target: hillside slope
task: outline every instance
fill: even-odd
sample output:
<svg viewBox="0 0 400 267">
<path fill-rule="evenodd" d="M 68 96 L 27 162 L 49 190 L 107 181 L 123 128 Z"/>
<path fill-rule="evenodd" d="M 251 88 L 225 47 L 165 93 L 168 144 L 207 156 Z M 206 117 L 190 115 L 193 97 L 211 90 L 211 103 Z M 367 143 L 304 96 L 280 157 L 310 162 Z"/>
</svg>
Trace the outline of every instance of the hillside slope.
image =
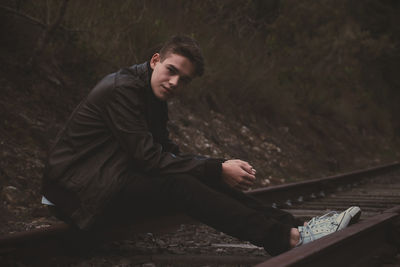
<svg viewBox="0 0 400 267">
<path fill-rule="evenodd" d="M 379 127 L 387 124 L 375 119 L 376 125 L 368 124 L 373 119 L 364 121 L 345 120 L 339 116 L 334 116 L 324 108 L 325 102 L 319 102 L 302 107 L 289 99 L 277 98 L 283 101 L 265 102 L 265 110 L 249 109 L 257 99 L 243 94 L 221 99 L 217 97 L 222 93 L 196 93 L 197 87 L 206 85 L 210 92 L 217 91 L 224 82 L 236 82 L 231 79 L 237 72 L 228 72 L 221 79 L 211 76 L 217 65 L 210 61 L 210 73 L 191 88 L 194 97 L 184 96 L 169 103 L 170 109 L 170 130 L 172 139 L 181 146 L 184 152 L 224 158 L 238 158 L 251 162 L 257 170 L 257 187 L 284 183 L 319 177 L 394 161 L 400 157 L 398 137 Z M 0 45 L 0 154 L 0 214 L 1 233 L 39 227 L 52 222 L 47 210 L 40 204 L 40 183 L 48 148 L 71 111 L 95 84 L 100 77 L 119 68 L 77 42 L 64 36 L 51 43 L 41 56 L 33 69 L 28 67 L 27 63 L 42 31 L 40 27 L 19 16 L 13 16 L 6 12 L 0 16 L 0 34 L 2 38 Z M 282 76 L 284 85 L 298 82 L 289 77 L 294 69 Z M 284 16 L 277 19 L 284 27 L 289 27 Z M 257 76 L 251 76 L 253 85 L 257 85 Z M 285 62 L 277 67 L 285 69 Z M 289 36 L 290 28 L 284 28 Z M 276 111 L 273 116 L 268 111 Z M 275 107 L 270 110 L 269 103 Z M 277 94 L 286 95 L 278 90 Z M 374 82 L 381 81 L 377 77 Z"/>
</svg>

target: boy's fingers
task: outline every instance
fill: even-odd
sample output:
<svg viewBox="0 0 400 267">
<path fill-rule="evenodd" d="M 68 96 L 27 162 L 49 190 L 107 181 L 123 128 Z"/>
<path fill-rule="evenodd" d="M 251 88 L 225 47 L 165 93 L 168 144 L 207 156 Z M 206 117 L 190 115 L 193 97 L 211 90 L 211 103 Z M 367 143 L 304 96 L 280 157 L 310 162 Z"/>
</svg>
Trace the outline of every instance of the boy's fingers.
<svg viewBox="0 0 400 267">
<path fill-rule="evenodd" d="M 249 170 L 245 170 L 247 169 L 243 170 L 245 171 L 244 177 L 249 180 L 253 180 L 257 179 L 255 177 L 255 173 L 251 167 Z"/>
<path fill-rule="evenodd" d="M 249 186 L 253 184 L 254 183 L 250 180 L 246 179 L 241 179 L 243 180 L 239 183 L 243 185 L 243 184 L 248 185 L 249 185 Z"/>
<path fill-rule="evenodd" d="M 256 174 L 256 171 L 250 164 L 246 162 L 242 162 L 241 167 L 248 173 L 254 175 Z"/>
<path fill-rule="evenodd" d="M 256 178 L 255 177 L 255 176 L 248 173 L 245 173 L 243 177 L 242 176 L 243 180 L 244 181 L 246 182 L 246 184 L 253 185 Z"/>
</svg>

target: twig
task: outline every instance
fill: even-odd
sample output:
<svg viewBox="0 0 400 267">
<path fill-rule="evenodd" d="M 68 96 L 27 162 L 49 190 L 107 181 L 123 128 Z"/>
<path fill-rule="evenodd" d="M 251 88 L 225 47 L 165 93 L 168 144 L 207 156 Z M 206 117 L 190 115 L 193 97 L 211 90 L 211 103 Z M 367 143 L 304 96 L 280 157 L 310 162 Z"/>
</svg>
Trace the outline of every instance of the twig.
<svg viewBox="0 0 400 267">
<path fill-rule="evenodd" d="M 17 10 L 1 5 L 0 4 L 0 9 L 1 9 L 7 12 L 12 13 L 29 21 L 39 26 L 43 29 L 47 29 L 48 27 L 48 25 L 33 17 L 26 14 L 22 13 Z M 89 30 L 81 29 L 70 29 L 61 25 L 58 27 L 63 30 L 69 32 L 89 32 Z"/>
<path fill-rule="evenodd" d="M 124 33 L 131 29 L 132 26 L 140 22 L 142 19 L 146 10 L 147 10 L 145 2 L 143 2 L 143 7 L 140 12 L 139 16 L 137 16 L 137 18 L 132 22 L 125 26 L 120 32 L 123 32 Z"/>
<path fill-rule="evenodd" d="M 64 0 L 61 6 L 58 17 L 54 23 L 49 27 L 47 27 L 43 34 L 39 39 L 35 49 L 32 56 L 29 60 L 27 64 L 28 68 L 32 68 L 35 63 L 36 58 L 41 54 L 48 44 L 55 31 L 60 25 L 63 19 L 66 12 L 67 6 L 69 0 Z"/>
<path fill-rule="evenodd" d="M 26 19 L 30 21 L 44 29 L 48 28 L 46 27 L 48 26 L 44 23 L 35 18 L 28 15 L 20 12 L 11 8 L 1 5 L 0 4 L 0 9 L 4 10 L 10 13 L 12 13 L 18 16 Z"/>
<path fill-rule="evenodd" d="M 50 20 L 51 22 L 50 17 L 50 11 L 49 0 L 46 0 L 46 21 L 47 25 L 50 25 Z"/>
</svg>

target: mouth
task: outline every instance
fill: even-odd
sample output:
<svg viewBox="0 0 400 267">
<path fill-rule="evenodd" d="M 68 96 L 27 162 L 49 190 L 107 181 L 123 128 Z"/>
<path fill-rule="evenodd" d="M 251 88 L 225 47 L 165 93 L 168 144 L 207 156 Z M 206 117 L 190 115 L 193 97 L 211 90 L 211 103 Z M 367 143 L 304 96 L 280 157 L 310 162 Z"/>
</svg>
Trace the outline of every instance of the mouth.
<svg viewBox="0 0 400 267">
<path fill-rule="evenodd" d="M 163 89 L 164 89 L 167 94 L 168 95 L 172 95 L 173 91 L 172 93 L 172 89 L 166 87 L 162 85 L 161 85 Z"/>
</svg>

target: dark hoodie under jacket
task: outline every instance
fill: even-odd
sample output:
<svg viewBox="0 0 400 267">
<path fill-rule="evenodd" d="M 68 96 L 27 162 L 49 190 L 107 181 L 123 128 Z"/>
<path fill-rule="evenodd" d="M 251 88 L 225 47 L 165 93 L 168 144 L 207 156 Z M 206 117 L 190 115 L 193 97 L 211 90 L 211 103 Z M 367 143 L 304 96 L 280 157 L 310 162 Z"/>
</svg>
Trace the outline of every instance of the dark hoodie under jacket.
<svg viewBox="0 0 400 267">
<path fill-rule="evenodd" d="M 56 205 L 57 209 L 70 218 L 73 223 L 81 229 L 88 229 L 112 200 L 129 181 L 139 175 L 149 177 L 183 173 L 190 174 L 201 179 L 219 180 L 221 175 L 221 164 L 224 160 L 188 155 L 180 155 L 178 147 L 168 138 L 167 124 L 168 118 L 167 103 L 156 98 L 150 86 L 150 79 L 152 72 L 148 62 L 123 69 L 107 76 L 101 81 L 96 86 L 74 111 L 64 127 L 57 136 L 55 143 L 50 151 L 43 178 L 42 192 L 45 197 Z"/>
</svg>

